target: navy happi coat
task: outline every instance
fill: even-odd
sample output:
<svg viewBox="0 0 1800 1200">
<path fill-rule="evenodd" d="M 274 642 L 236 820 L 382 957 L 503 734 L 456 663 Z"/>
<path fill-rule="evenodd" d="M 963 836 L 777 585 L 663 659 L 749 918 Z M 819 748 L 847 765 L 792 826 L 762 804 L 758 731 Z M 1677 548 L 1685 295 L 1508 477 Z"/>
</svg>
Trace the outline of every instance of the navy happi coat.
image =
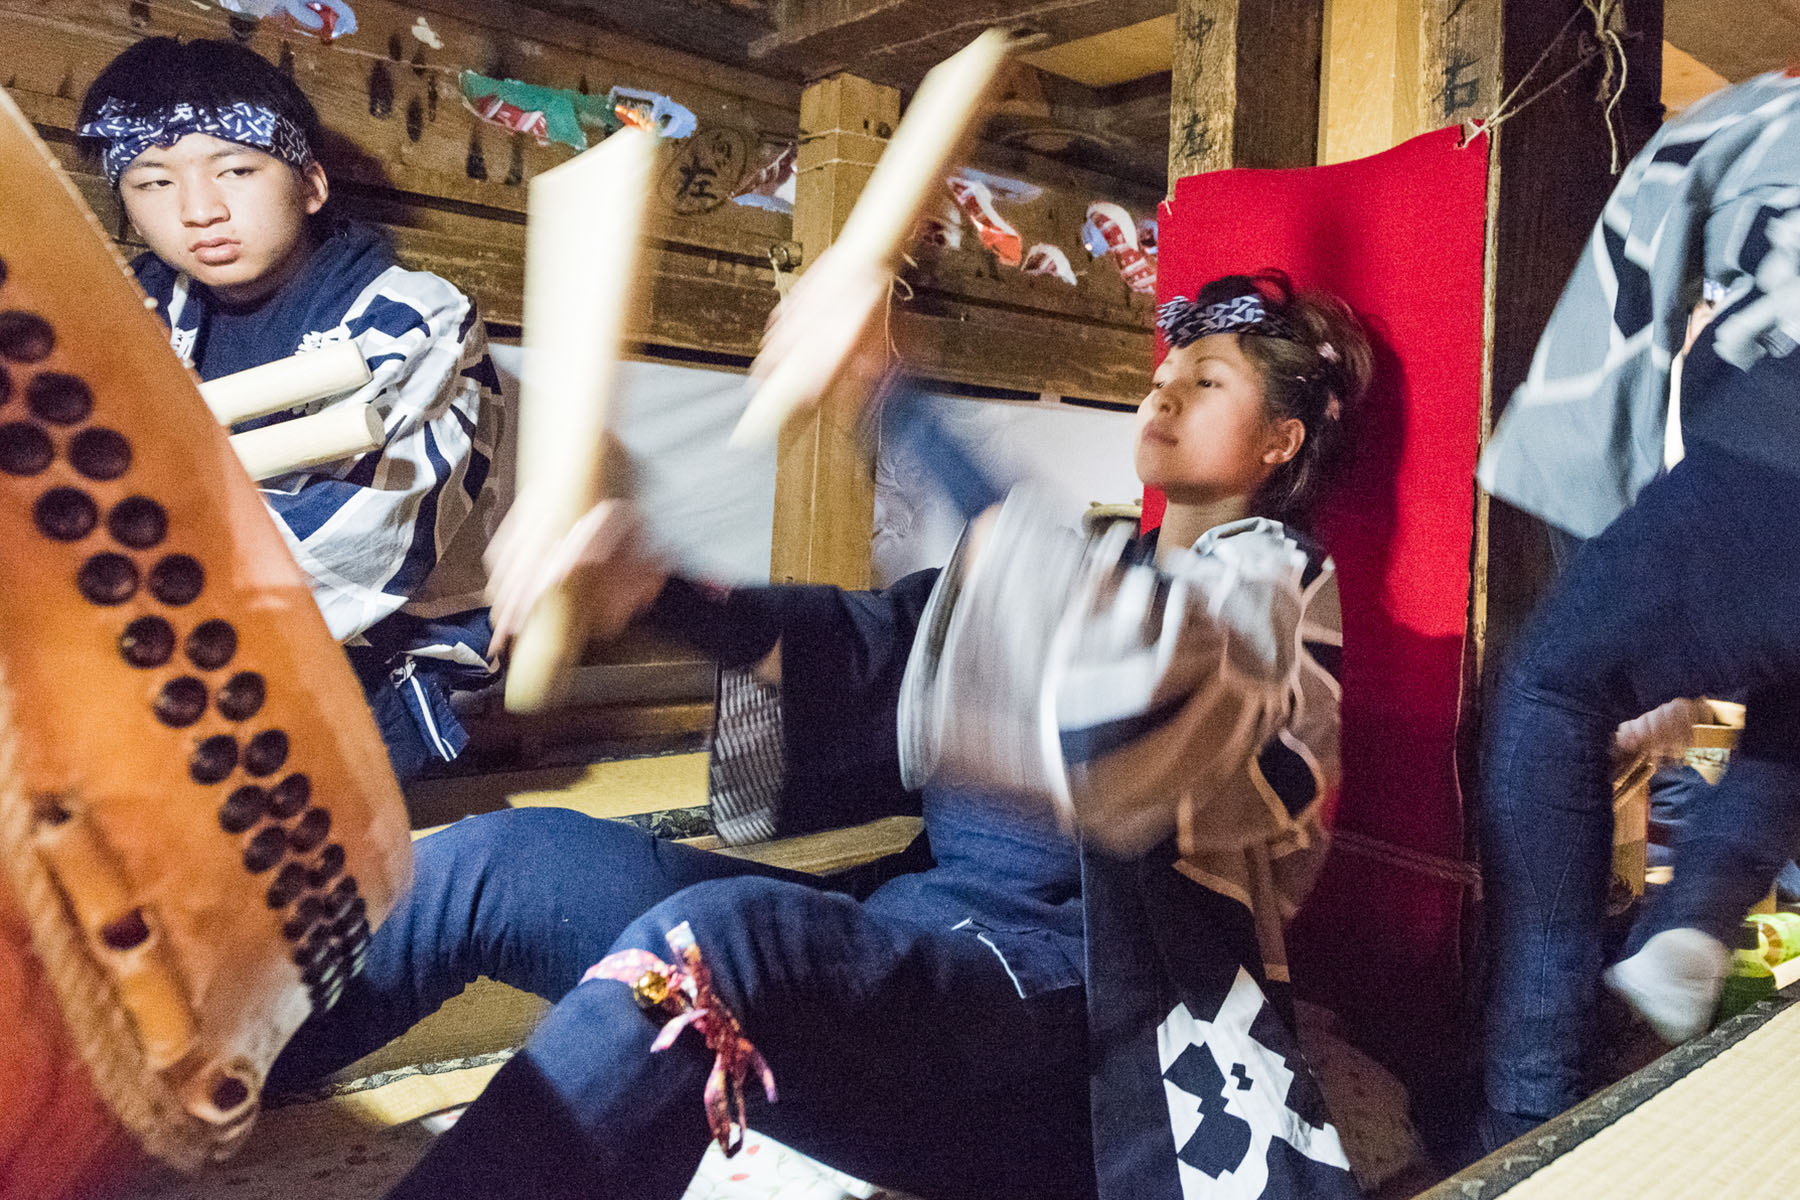
<svg viewBox="0 0 1800 1200">
<path fill-rule="evenodd" d="M 1282 928 L 1314 878 L 1325 845 L 1322 812 L 1337 783 L 1338 662 L 1341 639 L 1333 567 L 1316 546 L 1277 523 L 1256 518 L 1217 528 L 1159 568 L 1150 561 L 1151 543 L 1118 526 L 1081 538 L 1037 519 L 1028 500 L 1012 498 L 978 564 L 915 574 L 878 593 L 809 586 L 715 591 L 675 582 L 656 603 L 655 619 L 716 655 L 725 669 L 712 771 L 714 814 L 727 841 L 813 831 L 900 813 L 923 814 L 934 867 L 915 877 L 922 914 L 1018 926 L 1020 913 L 1036 912 L 1042 935 L 1073 940 L 1072 960 L 1083 964 L 1093 1053 L 1090 1086 L 1099 1193 L 1105 1200 L 1360 1196 L 1294 1036 Z M 971 787 L 1020 798 L 1060 814 L 1069 834 L 1046 844 L 1007 824 L 1007 806 L 958 803 Z M 758 684 L 746 670 L 780 645 L 781 684 Z"/>
</svg>

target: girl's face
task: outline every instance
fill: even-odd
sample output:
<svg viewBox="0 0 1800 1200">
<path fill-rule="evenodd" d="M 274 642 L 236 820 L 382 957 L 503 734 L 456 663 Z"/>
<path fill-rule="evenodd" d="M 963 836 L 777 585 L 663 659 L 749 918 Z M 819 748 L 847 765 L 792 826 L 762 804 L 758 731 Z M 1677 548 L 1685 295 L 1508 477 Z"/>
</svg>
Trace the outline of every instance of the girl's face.
<svg viewBox="0 0 1800 1200">
<path fill-rule="evenodd" d="M 1173 504 L 1204 504 L 1254 494 L 1275 467 L 1293 457 L 1304 438 L 1304 425 L 1296 419 L 1271 421 L 1265 412 L 1263 390 L 1257 370 L 1242 351 L 1237 333 L 1210 334 L 1187 346 L 1169 350 L 1153 376 L 1152 389 L 1141 404 L 1134 465 L 1141 482 L 1163 489 Z"/>
<path fill-rule="evenodd" d="M 194 132 L 169 147 L 150 147 L 121 174 L 119 189 L 129 219 L 157 257 L 219 293 L 229 303 L 259 300 L 281 285 L 304 256 L 307 217 L 319 211 L 328 195 L 324 173 L 315 163 L 303 171 L 261 150 Z"/>
</svg>

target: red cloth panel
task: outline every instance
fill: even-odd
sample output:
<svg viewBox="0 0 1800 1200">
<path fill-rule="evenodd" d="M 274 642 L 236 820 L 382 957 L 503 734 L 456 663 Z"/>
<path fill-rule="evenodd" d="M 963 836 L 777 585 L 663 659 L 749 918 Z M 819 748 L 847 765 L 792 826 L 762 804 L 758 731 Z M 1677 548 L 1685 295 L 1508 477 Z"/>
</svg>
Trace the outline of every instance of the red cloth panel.
<svg viewBox="0 0 1800 1200">
<path fill-rule="evenodd" d="M 1344 613 L 1343 783 L 1335 825 L 1354 836 L 1340 841 L 1292 936 L 1297 986 L 1345 1015 L 1376 1051 L 1419 1065 L 1448 1051 L 1456 1037 L 1461 993 L 1461 928 L 1466 888 L 1415 855 L 1458 861 L 1464 858 L 1463 814 L 1456 772 L 1457 726 L 1468 603 L 1482 368 L 1487 139 L 1461 147 L 1459 129 L 1427 134 L 1381 154 L 1340 165 L 1292 170 L 1232 169 L 1181 179 L 1161 215 L 1159 300 L 1189 294 L 1213 277 L 1274 267 L 1287 271 L 1299 288 L 1321 288 L 1346 300 L 1366 322 L 1376 353 L 1376 382 L 1363 407 L 1351 417 L 1353 463 L 1321 511 L 1317 531 L 1338 564 Z M 1160 519 L 1161 496 L 1146 498 L 1146 517 Z"/>
</svg>

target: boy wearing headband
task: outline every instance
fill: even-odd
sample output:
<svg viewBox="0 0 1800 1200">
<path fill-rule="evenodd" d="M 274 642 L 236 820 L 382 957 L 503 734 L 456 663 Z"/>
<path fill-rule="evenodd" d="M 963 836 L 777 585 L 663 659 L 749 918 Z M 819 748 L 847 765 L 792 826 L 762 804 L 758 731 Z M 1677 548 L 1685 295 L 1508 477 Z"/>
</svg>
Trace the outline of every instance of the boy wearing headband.
<svg viewBox="0 0 1800 1200">
<path fill-rule="evenodd" d="M 167 323 L 174 350 L 206 381 L 343 340 L 357 344 L 373 377 L 353 394 L 316 405 L 371 403 L 384 420 L 384 446 L 359 456 L 263 481 L 263 495 L 336 637 L 347 646 L 403 781 L 435 760 L 452 759 L 467 741 L 446 700 L 450 685 L 478 683 L 486 674 L 488 627 L 480 554 L 503 499 L 492 466 L 504 424 L 497 380 L 472 301 L 437 275 L 402 269 L 377 231 L 330 216 L 328 175 L 316 156 L 322 130 L 316 112 L 290 79 L 247 48 L 229 42 L 151 38 L 130 47 L 104 70 L 86 94 L 79 127 L 149 251 L 131 266 Z M 245 422 L 239 429 L 288 420 L 298 411 Z"/>
</svg>

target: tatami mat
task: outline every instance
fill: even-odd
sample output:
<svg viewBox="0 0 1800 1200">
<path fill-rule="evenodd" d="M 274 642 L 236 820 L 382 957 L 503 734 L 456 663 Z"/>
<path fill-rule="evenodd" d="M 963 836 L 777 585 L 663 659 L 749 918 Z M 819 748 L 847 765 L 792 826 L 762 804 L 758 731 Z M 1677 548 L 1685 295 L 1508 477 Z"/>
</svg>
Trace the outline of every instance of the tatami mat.
<svg viewBox="0 0 1800 1200">
<path fill-rule="evenodd" d="M 1788 1007 L 1749 1035 L 1505 1193 L 1507 1200 L 1611 1200 L 1646 1200 L 1657 1197 L 1703 1200 L 1791 1200 L 1800 1190 L 1793 1166 L 1800 1139 L 1800 1005 Z"/>
<path fill-rule="evenodd" d="M 1762 1200 L 1800 1195 L 1792 1165 L 1800 1134 L 1800 991 L 1792 986 L 1726 1022 L 1707 1035 L 1676 1048 L 1602 1092 L 1431 1189 L 1420 1200 L 1723 1200 Z"/>
<path fill-rule="evenodd" d="M 611 760 L 580 766 L 543 768 L 419 781 L 407 789 L 408 808 L 415 826 L 436 826 L 476 813 L 511 807 L 557 806 L 574 809 L 596 817 L 626 817 L 706 805 L 707 801 L 707 754 L 685 753 Z"/>
<path fill-rule="evenodd" d="M 522 1045 L 549 1007 L 547 1000 L 483 976 L 400 1037 L 329 1077 L 334 1082 L 361 1079 L 421 1063 L 467 1059 Z"/>
<path fill-rule="evenodd" d="M 416 1118 L 473 1100 L 501 1066 L 506 1056 L 500 1053 L 455 1064 L 439 1064 L 393 1073 L 325 1100 L 265 1110 L 237 1158 L 192 1178 L 164 1178 L 132 1194 L 134 1200 L 375 1200 L 408 1171 L 432 1139 Z"/>
<path fill-rule="evenodd" d="M 194 1179 L 163 1179 L 134 1193 L 130 1200 L 377 1200 L 415 1164 L 431 1140 L 417 1119 L 468 1103 L 477 1097 L 508 1056 L 502 1053 L 399 1070 L 342 1085 L 326 1098 L 274 1108 L 264 1113 L 239 1157 Z M 739 1155 L 728 1160 L 714 1147 L 709 1150 L 685 1200 L 908 1200 L 844 1176 L 753 1131 Z"/>
</svg>

